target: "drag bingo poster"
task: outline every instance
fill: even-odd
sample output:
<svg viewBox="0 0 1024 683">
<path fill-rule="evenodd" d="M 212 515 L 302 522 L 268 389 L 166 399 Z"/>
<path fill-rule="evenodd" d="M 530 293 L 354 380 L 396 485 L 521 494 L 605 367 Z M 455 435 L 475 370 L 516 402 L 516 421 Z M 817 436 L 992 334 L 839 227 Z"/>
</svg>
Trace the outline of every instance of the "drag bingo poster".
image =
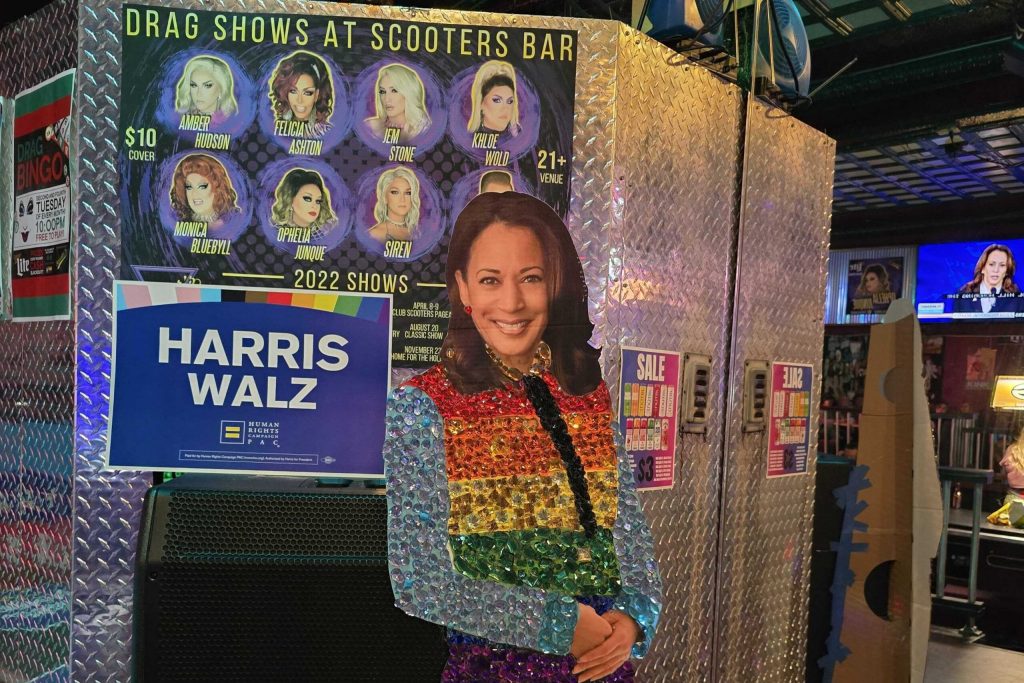
<svg viewBox="0 0 1024 683">
<path fill-rule="evenodd" d="M 70 129 L 74 74 L 73 68 L 21 93 L 15 99 L 14 128 L 14 166 L 13 227 L 11 239 L 11 265 L 13 316 L 15 320 L 68 320 L 70 313 L 69 272 L 71 229 Z"/>
<path fill-rule="evenodd" d="M 851 259 L 848 266 L 847 298 L 846 315 L 884 313 L 892 302 L 901 297 L 904 275 L 904 260 L 902 256 L 877 259 Z"/>
<path fill-rule="evenodd" d="M 135 280 L 270 287 L 317 291 L 394 295 L 392 362 L 395 367 L 424 367 L 436 362 L 449 318 L 443 273 L 452 222 L 467 202 L 481 191 L 519 191 L 539 197 L 564 217 L 568 211 L 577 37 L 575 31 L 440 24 L 331 16 L 224 13 L 124 5 L 122 26 L 123 78 L 119 143 L 122 217 L 122 278 Z"/>
<path fill-rule="evenodd" d="M 14 233 L 5 228 L 0 231 L 0 321 L 10 316 L 9 301 L 10 277 L 9 268 L 11 264 L 11 241 Z M 8 157 L 10 145 L 7 134 L 3 127 L 5 114 L 10 115 L 10 101 L 6 98 L 0 97 L 0 159 L 4 159 L 2 163 L 9 164 Z M 8 226 L 13 224 L 13 216 L 8 202 L 0 202 L 0 224 Z"/>
</svg>

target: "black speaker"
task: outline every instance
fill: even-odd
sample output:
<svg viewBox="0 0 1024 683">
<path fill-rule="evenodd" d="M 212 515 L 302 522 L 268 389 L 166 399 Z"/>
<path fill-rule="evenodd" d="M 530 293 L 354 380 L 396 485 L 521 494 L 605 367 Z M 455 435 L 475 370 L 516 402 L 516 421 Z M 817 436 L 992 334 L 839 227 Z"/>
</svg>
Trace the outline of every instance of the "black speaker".
<svg viewBox="0 0 1024 683">
<path fill-rule="evenodd" d="M 186 681 L 418 681 L 439 682 L 447 652 L 444 628 L 407 616 L 395 607 L 387 569 L 386 500 L 382 490 L 317 488 L 315 480 L 191 474 L 152 488 L 146 495 L 136 566 L 134 633 L 134 679 L 141 682 Z"/>
</svg>

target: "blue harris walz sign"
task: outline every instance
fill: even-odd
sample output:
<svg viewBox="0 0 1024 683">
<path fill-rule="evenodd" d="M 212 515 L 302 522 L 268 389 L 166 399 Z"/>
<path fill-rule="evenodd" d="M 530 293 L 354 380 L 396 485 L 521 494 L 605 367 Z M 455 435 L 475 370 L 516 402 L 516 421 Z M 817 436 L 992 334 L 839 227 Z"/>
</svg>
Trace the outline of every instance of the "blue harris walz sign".
<svg viewBox="0 0 1024 683">
<path fill-rule="evenodd" d="M 380 477 L 383 470 L 381 452 L 384 435 L 384 415 L 390 375 L 391 300 L 388 296 L 152 283 L 116 282 L 110 437 L 106 462 L 109 468 L 129 469 Z"/>
</svg>

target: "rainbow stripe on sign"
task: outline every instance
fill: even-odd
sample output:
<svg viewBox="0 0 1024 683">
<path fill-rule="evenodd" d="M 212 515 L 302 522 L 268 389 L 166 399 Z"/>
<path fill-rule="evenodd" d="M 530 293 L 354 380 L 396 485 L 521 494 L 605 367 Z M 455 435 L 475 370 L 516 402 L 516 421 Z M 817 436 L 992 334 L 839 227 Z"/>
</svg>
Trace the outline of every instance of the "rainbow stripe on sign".
<svg viewBox="0 0 1024 683">
<path fill-rule="evenodd" d="M 209 285 L 183 285 L 164 283 L 119 282 L 116 288 L 116 309 L 120 311 L 129 309 L 161 305 L 200 303 L 227 303 L 260 304 L 291 306 L 316 310 L 376 322 L 387 314 L 387 297 L 360 294 L 309 292 Z"/>
</svg>

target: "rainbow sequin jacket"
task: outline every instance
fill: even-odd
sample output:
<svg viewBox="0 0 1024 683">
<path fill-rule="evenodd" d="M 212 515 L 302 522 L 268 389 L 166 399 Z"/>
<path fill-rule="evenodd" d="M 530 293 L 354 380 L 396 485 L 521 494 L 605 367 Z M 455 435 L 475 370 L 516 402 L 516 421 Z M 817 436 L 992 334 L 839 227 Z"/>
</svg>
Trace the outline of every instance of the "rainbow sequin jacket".
<svg viewBox="0 0 1024 683">
<path fill-rule="evenodd" d="M 592 393 L 576 397 L 562 392 L 552 374 L 543 375 L 565 421 L 582 464 L 599 528 L 589 540 L 579 523 L 572 492 L 560 457 L 519 383 L 471 395 L 458 393 L 439 364 L 393 391 L 388 403 L 385 454 L 389 511 L 388 539 L 390 574 L 397 606 L 411 615 L 498 643 L 556 654 L 569 652 L 577 617 L 576 597 L 607 596 L 604 603 L 633 617 L 644 631 L 644 640 L 634 645 L 633 656 L 642 657 L 648 650 L 661 610 L 661 580 L 653 554 L 653 541 L 636 494 L 631 464 L 612 427 L 609 392 L 603 381 Z M 591 561 L 581 561 L 577 554 L 586 545 Z"/>
</svg>

